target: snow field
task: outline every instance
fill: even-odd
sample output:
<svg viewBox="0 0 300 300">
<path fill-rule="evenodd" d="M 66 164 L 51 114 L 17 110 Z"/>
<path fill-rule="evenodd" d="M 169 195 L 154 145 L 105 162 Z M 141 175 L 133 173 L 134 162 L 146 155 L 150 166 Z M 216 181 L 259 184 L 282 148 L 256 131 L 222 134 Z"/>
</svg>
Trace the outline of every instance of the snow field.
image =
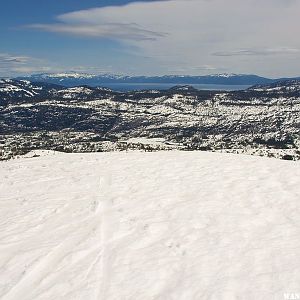
<svg viewBox="0 0 300 300">
<path fill-rule="evenodd" d="M 147 299 L 262 299 L 284 299 L 284 293 L 300 292 L 300 229 L 300 170 L 298 162 L 294 162 L 238 155 L 197 152 L 172 152 L 142 153 L 138 152 L 124 153 L 71 154 L 38 152 L 39 157 L 27 157 L 0 163 L 0 298 L 5 300 L 60 299 Z"/>
</svg>

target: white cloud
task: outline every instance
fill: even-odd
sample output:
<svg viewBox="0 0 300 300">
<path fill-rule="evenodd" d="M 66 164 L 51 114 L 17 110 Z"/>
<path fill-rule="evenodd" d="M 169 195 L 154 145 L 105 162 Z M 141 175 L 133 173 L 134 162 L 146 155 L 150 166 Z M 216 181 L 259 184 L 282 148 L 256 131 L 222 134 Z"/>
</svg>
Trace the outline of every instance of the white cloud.
<svg viewBox="0 0 300 300">
<path fill-rule="evenodd" d="M 97 8 L 64 14 L 57 17 L 57 22 L 50 24 L 35 24 L 30 26 L 33 28 L 60 33 L 98 38 L 104 37 L 118 40 L 134 49 L 136 54 L 151 58 L 159 73 L 168 73 L 173 69 L 188 70 L 193 66 L 211 66 L 211 71 L 216 70 L 226 69 L 236 72 L 258 73 L 266 75 L 284 75 L 288 72 L 299 72 L 300 67 L 299 56 L 300 42 L 298 38 L 300 25 L 299 13 L 300 9 L 300 1 L 294 0 L 185 0 L 171 0 L 171 1 L 137 2 L 124 6 Z M 263 56 L 264 60 L 256 61 Z M 194 73 L 200 72 L 198 68 Z M 141 65 L 140 69 L 146 68 Z"/>
<path fill-rule="evenodd" d="M 270 49 L 243 49 L 228 51 L 226 51 L 216 52 L 211 55 L 218 56 L 258 56 L 273 55 L 292 54 L 299 53 L 300 51 L 299 49 L 291 48 L 272 48 Z"/>
</svg>

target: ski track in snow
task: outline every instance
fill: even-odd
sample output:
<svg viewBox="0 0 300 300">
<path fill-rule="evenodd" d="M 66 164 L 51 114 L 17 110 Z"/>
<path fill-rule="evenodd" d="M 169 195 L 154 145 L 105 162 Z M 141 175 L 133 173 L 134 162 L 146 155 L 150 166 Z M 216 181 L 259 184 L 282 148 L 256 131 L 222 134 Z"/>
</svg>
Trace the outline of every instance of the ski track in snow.
<svg viewBox="0 0 300 300">
<path fill-rule="evenodd" d="M 70 154 L 39 152 L 40 157 L 18 159 L 0 163 L 0 298 L 5 300 L 60 299 L 129 299 L 157 300 L 174 299 L 284 299 L 284 293 L 300 293 L 300 228 L 300 173 L 299 162 L 215 153 L 173 151 L 153 153 L 120 153 Z"/>
</svg>

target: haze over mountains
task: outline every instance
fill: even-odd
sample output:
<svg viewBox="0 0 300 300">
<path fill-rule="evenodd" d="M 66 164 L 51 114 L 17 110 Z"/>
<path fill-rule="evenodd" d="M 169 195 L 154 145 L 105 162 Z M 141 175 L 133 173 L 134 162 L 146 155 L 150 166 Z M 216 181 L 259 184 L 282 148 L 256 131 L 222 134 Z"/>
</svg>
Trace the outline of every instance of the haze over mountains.
<svg viewBox="0 0 300 300">
<path fill-rule="evenodd" d="M 96 75 L 71 72 L 71 73 L 36 74 L 34 75 L 19 77 L 15 79 L 22 80 L 28 80 L 34 82 L 45 82 L 55 84 L 60 84 L 66 86 L 76 86 L 80 85 L 99 86 L 107 84 L 133 84 L 131 83 L 140 84 L 144 83 L 169 84 L 193 84 L 238 85 L 245 85 L 266 84 L 289 79 L 300 79 L 300 77 L 296 78 L 283 78 L 273 79 L 255 75 L 241 74 L 221 74 L 198 76 L 181 75 L 149 76 L 128 76 L 108 74 Z"/>
</svg>

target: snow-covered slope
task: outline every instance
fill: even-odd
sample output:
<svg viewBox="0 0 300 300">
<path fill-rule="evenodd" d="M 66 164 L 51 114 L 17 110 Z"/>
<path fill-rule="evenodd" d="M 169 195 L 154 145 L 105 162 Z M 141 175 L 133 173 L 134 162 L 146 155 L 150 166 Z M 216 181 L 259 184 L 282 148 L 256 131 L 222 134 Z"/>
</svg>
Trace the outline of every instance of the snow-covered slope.
<svg viewBox="0 0 300 300">
<path fill-rule="evenodd" d="M 38 94 L 32 89 L 33 97 L 26 96 L 21 92 L 12 95 L 8 92 L 1 93 L 1 80 L 0 83 L 0 161 L 36 149 L 48 149 L 69 152 L 97 152 L 115 149 L 122 150 L 138 148 L 142 146 L 122 143 L 133 138 L 164 139 L 167 143 L 178 144 L 178 149 L 197 150 L 211 150 L 238 149 L 244 153 L 257 153 L 257 149 L 288 150 L 276 157 L 296 160 L 300 159 L 300 136 L 299 132 L 300 116 L 300 82 L 295 80 L 276 84 L 281 88 L 273 90 L 267 85 L 241 91 L 226 92 L 216 91 L 199 91 L 190 86 L 178 86 L 162 91 L 148 90 L 122 93 L 103 88 L 81 86 L 69 88 L 43 84 L 31 83 L 33 88 L 43 86 Z M 2 84 L 6 89 L 11 85 L 17 86 L 21 81 L 11 81 Z M 151 150 L 160 150 L 150 145 L 142 149 Z M 273 156 L 270 151 L 259 152 Z M 112 147 L 107 147 L 107 142 L 111 143 Z"/>
<path fill-rule="evenodd" d="M 1 79 L 0 82 L 0 94 L 6 93 L 8 96 L 21 97 L 32 97 L 38 94 L 39 92 L 42 88 L 41 87 L 33 86 L 31 82 L 24 80 L 17 81 L 15 80 L 5 79 Z"/>
<path fill-rule="evenodd" d="M 22 102 L 26 102 L 27 100 L 45 96 L 48 95 L 51 90 L 59 88 L 63 88 L 54 84 L 42 83 L 36 83 L 25 80 L 0 79 L 0 106 L 8 100 L 14 99 Z"/>
<path fill-rule="evenodd" d="M 274 92 L 286 94 L 286 93 L 291 92 L 300 91 L 300 81 L 298 80 L 289 80 L 285 81 L 281 81 L 277 82 L 267 85 L 256 85 L 248 89 L 248 90 L 257 91 L 270 92 Z"/>
<path fill-rule="evenodd" d="M 74 99 L 79 100 L 95 98 L 99 97 L 100 98 L 107 93 L 108 97 L 109 97 L 112 92 L 112 90 L 105 88 L 93 88 L 86 86 L 77 86 L 79 87 L 74 87 L 63 89 L 53 92 L 52 91 L 52 96 L 64 99 Z"/>
<path fill-rule="evenodd" d="M 23 158 L 0 163 L 1 188 L 0 201 L 0 298 L 5 300 L 88 299 L 118 300 L 155 299 L 247 299 L 251 300 L 284 299 L 284 293 L 300 292 L 300 277 L 299 246 L 300 172 L 299 163 L 254 157 L 198 152 L 174 152 L 142 153 L 62 154 L 52 152 L 48 155 L 39 152 L 40 157 Z"/>
</svg>

